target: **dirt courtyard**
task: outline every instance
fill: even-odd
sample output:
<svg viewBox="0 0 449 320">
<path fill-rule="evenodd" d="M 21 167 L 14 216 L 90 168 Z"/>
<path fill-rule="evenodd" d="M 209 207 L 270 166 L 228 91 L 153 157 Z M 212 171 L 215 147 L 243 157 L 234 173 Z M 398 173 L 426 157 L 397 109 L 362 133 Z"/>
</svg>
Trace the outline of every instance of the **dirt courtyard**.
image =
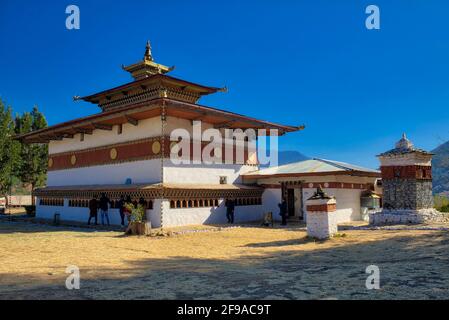
<svg viewBox="0 0 449 320">
<path fill-rule="evenodd" d="M 168 237 L 124 237 L 120 232 L 100 231 L 39 225 L 20 222 L 0 221 L 0 299 L 447 299 L 449 295 L 449 235 L 448 231 L 424 230 L 402 230 L 398 231 L 376 230 L 357 230 L 341 231 L 345 236 L 322 242 L 316 242 L 307 238 L 304 230 L 297 227 L 277 228 L 242 227 L 217 231 L 190 233 Z M 65 289 L 66 269 L 71 264 L 80 268 L 81 290 L 69 290 Z M 365 283 L 367 276 L 365 270 L 368 265 L 377 265 L 380 269 L 380 290 L 366 290 Z"/>
</svg>

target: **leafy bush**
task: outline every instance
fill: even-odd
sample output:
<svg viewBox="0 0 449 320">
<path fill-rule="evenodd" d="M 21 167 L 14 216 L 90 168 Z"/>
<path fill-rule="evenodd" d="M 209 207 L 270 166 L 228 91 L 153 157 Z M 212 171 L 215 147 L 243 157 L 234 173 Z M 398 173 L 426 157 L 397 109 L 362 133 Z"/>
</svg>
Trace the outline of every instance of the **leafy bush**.
<svg viewBox="0 0 449 320">
<path fill-rule="evenodd" d="M 143 206 L 139 204 L 136 206 L 135 206 L 131 203 L 124 205 L 128 212 L 128 217 L 129 221 L 134 222 L 143 222 L 144 220 L 145 214 L 145 210 Z"/>
<path fill-rule="evenodd" d="M 449 198 L 443 195 L 435 195 L 434 198 L 434 207 L 439 211 L 444 212 L 446 212 L 442 210 L 446 207 L 449 207 Z"/>
</svg>

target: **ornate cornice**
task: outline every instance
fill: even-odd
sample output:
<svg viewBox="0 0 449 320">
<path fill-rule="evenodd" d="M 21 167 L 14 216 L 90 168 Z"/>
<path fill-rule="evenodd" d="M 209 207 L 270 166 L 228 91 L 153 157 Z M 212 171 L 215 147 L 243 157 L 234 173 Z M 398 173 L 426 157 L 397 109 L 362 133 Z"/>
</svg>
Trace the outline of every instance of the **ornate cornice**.
<svg viewBox="0 0 449 320">
<path fill-rule="evenodd" d="M 59 153 L 50 154 L 48 162 L 48 171 L 65 170 L 76 168 L 116 164 L 145 160 L 166 158 L 170 159 L 171 145 L 174 141 L 170 141 L 170 137 L 166 136 L 153 137 L 114 144 Z M 232 163 L 249 166 L 257 166 L 257 163 L 250 163 L 248 159 L 248 151 L 245 147 L 244 159 L 245 163 L 236 163 L 235 155 Z M 203 148 L 210 143 L 203 141 L 201 143 Z M 223 164 L 225 161 L 225 153 L 222 151 L 222 156 Z M 191 152 L 190 161 L 194 158 Z M 234 144 L 234 155 L 236 151 L 236 147 Z"/>
<path fill-rule="evenodd" d="M 76 189 L 68 190 L 63 188 L 59 189 L 54 188 L 48 189 L 36 189 L 33 193 L 33 195 L 40 198 L 73 199 L 92 199 L 95 195 L 98 199 L 101 193 L 105 193 L 110 199 L 118 199 L 122 195 L 130 195 L 132 199 L 137 199 L 141 197 L 145 199 L 157 199 L 180 200 L 211 199 L 217 199 L 234 198 L 232 199 L 261 197 L 264 191 L 262 188 L 234 189 L 219 189 L 215 188 L 211 189 L 198 189 L 176 188 L 166 188 L 160 185 L 148 189 L 134 188 L 127 188 L 119 189 L 106 186 L 103 188 L 97 188 L 89 190 Z"/>
</svg>

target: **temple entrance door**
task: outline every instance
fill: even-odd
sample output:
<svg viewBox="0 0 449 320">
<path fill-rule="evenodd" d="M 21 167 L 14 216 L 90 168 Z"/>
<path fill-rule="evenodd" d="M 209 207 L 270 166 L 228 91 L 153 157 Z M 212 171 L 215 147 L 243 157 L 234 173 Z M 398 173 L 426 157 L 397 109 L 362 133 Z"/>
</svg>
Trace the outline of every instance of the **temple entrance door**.
<svg viewBox="0 0 449 320">
<path fill-rule="evenodd" d="M 302 188 L 301 186 L 294 189 L 295 191 L 295 216 L 299 218 L 299 220 L 303 220 L 304 219 L 303 210 Z"/>
<path fill-rule="evenodd" d="M 296 189 L 287 189 L 287 212 L 289 217 L 295 216 L 295 194 L 294 190 Z"/>
</svg>

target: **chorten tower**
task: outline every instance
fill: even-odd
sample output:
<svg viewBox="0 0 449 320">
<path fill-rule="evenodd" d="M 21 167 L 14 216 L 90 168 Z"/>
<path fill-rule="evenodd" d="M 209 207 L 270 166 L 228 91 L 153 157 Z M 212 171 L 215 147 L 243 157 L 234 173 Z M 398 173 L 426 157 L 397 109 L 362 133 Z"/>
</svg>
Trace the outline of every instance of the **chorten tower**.
<svg viewBox="0 0 449 320">
<path fill-rule="evenodd" d="M 403 134 L 402 138 L 396 143 L 395 148 L 383 153 L 378 156 L 381 166 L 381 170 L 383 193 L 383 208 L 382 212 L 372 215 L 370 222 L 374 224 L 395 223 L 421 223 L 430 220 L 434 220 L 442 215 L 433 208 L 432 179 L 432 174 L 431 161 L 433 154 L 418 148 L 414 147 L 413 143 Z"/>
</svg>

